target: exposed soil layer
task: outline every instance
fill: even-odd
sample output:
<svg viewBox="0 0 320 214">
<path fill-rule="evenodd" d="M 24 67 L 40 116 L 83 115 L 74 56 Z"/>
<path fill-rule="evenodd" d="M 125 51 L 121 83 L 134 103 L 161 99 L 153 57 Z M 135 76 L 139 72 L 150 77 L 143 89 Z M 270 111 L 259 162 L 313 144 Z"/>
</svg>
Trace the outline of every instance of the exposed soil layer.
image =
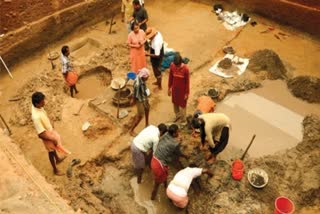
<svg viewBox="0 0 320 214">
<path fill-rule="evenodd" d="M 268 71 L 268 78 L 272 80 L 277 79 L 284 79 L 287 72 L 278 54 L 271 50 L 266 49 L 264 50 L 260 50 L 254 53 L 250 59 L 250 62 L 248 66 L 249 69 L 256 72 L 264 70 L 264 71 Z"/>
<path fill-rule="evenodd" d="M 289 80 L 287 83 L 288 87 L 294 96 L 298 97 L 309 102 L 319 103 L 320 101 L 320 79 L 315 77 L 305 76 L 299 76 Z"/>
<path fill-rule="evenodd" d="M 0 81 L 0 95 L 4 102 L 0 103 L 1 112 L 5 112 L 13 132 L 12 138 L 21 148 L 24 155 L 68 203 L 76 211 L 87 213 L 143 213 L 147 211 L 136 204 L 129 181 L 134 177 L 129 147 L 132 140 L 126 130 L 130 125 L 135 110 L 126 118 L 119 120 L 115 118 L 116 107 L 112 106 L 112 97 L 116 92 L 106 86 L 103 93 L 109 95 L 109 99 L 102 100 L 101 105 L 107 110 L 107 114 L 99 114 L 85 105 L 79 116 L 73 115 L 84 102 L 89 104 L 90 100 L 81 99 L 79 93 L 74 100 L 62 90 L 65 84 L 59 69 L 51 70 L 47 57 L 37 55 L 32 59 L 27 60 L 13 69 L 15 73 L 15 82 L 3 75 Z M 275 155 L 254 159 L 247 156 L 246 169 L 257 167 L 265 169 L 269 176 L 269 183 L 264 189 L 258 190 L 251 187 L 245 177 L 239 182 L 232 180 L 230 176 L 230 167 L 233 161 L 228 158 L 219 159 L 214 165 L 208 166 L 205 160 L 205 153 L 198 149 L 200 139 L 190 137 L 191 130 L 181 125 L 182 150 L 190 156 L 189 160 L 181 159 L 183 165 L 187 166 L 191 161 L 201 166 L 211 167 L 215 174 L 213 178 L 202 176 L 201 181 L 202 191 L 190 189 L 190 200 L 189 213 L 272 213 L 275 198 L 281 195 L 287 195 L 296 203 L 298 213 L 302 207 L 316 209 L 319 202 L 319 183 L 317 177 L 319 173 L 319 118 L 311 116 L 304 120 L 304 139 L 297 147 Z M 261 86 L 261 81 L 268 78 L 270 71 L 253 72 L 248 69 L 243 75 L 230 79 L 223 79 L 208 72 L 210 62 L 213 62 L 212 55 L 217 56 L 227 42 L 234 47 L 238 53 L 246 57 L 258 49 L 267 46 L 272 48 L 281 47 L 276 51 L 284 62 L 288 61 L 297 70 L 291 69 L 295 74 L 302 74 L 306 62 L 315 62 L 315 55 L 304 59 L 300 46 L 295 53 L 290 44 L 301 44 L 316 50 L 318 43 L 311 39 L 292 35 L 284 42 L 273 38 L 273 35 L 260 34 L 262 26 L 246 27 L 236 39 L 228 42 L 238 32 L 228 32 L 216 19 L 209 7 L 189 1 L 177 0 L 162 1 L 151 1 L 146 7 L 154 18 L 150 19 L 150 26 L 156 26 L 170 45 L 190 58 L 191 84 L 190 99 L 188 103 L 188 114 L 195 110 L 196 100 L 199 94 L 207 93 L 209 88 L 217 88 L 220 93 L 216 101 L 220 101 L 229 93 L 249 90 Z M 118 34 L 107 35 L 104 22 L 83 31 L 77 31 L 77 38 L 95 38 L 102 45 L 96 45 L 92 39 L 84 39 L 87 41 L 73 50 L 71 45 L 71 57 L 78 61 L 78 73 L 84 78 L 94 75 L 98 77 L 102 74 L 101 82 L 106 81 L 105 86 L 109 83 L 111 76 L 107 70 L 112 71 L 112 77 L 124 77 L 129 69 L 129 51 L 125 44 L 127 33 L 124 25 L 115 25 Z M 73 154 L 58 167 L 64 172 L 71 158 L 81 158 L 81 165 L 74 166 L 72 178 L 53 176 L 46 152 L 36 134 L 30 119 L 30 96 L 35 90 L 43 91 L 47 97 L 46 112 L 56 121 L 55 126 L 63 138 L 63 143 Z M 163 72 L 163 91 L 154 92 L 151 83 L 154 79 L 152 74 L 147 84 L 151 88 L 150 104 L 150 123 L 155 124 L 169 121 L 173 113 L 171 99 L 166 92 L 168 73 Z M 80 128 L 84 121 L 89 121 L 92 125 L 84 134 Z M 235 149 L 231 156 L 232 160 L 241 157 L 242 151 Z M 67 37 L 55 46 L 60 48 L 62 43 L 67 45 L 74 38 Z M 317 75 L 316 64 L 311 63 L 310 75 Z M 171 166 L 169 180 L 173 177 L 178 168 Z M 9 211 L 14 210 L 17 198 L 13 199 Z M 206 61 L 210 61 L 195 72 L 194 68 Z M 91 71 L 98 66 L 103 66 L 102 72 Z M 282 65 L 272 62 L 273 68 L 278 70 Z M 14 102 L 6 101 L 13 95 L 18 100 Z M 137 128 L 138 133 L 144 126 L 143 120 Z M 193 26 L 197 26 L 197 32 L 192 31 Z M 164 193 L 158 196 L 166 200 Z M 257 35 L 261 40 L 253 40 Z M 87 85 L 88 89 L 97 85 Z M 153 182 L 144 178 L 143 182 Z M 174 27 L 179 26 L 179 31 Z M 118 17 L 117 23 L 121 23 Z M 270 42 L 266 46 L 264 42 Z"/>
<path fill-rule="evenodd" d="M 41 48 L 45 48 L 52 42 L 63 37 L 80 26 L 87 26 L 88 24 L 92 24 L 111 16 L 113 11 L 119 9 L 120 5 L 118 1 L 112 0 L 106 1 L 102 0 L 96 1 L 86 1 L 67 8 L 65 10 L 61 10 L 55 14 L 39 19 L 34 18 L 33 22 L 18 29 L 14 29 L 0 38 L 0 54 L 8 65 L 11 65 L 19 59 L 26 57 L 35 51 Z M 41 8 L 46 6 L 46 4 L 42 3 Z"/>
</svg>

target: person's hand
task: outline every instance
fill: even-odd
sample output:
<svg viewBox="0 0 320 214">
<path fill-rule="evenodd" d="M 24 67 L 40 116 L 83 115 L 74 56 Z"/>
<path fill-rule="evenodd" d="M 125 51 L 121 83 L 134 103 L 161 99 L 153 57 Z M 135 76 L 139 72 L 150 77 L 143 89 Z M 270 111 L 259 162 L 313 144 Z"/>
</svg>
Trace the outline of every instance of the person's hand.
<svg viewBox="0 0 320 214">
<path fill-rule="evenodd" d="M 172 92 L 172 89 L 170 87 L 168 90 L 168 96 L 171 96 Z"/>
<path fill-rule="evenodd" d="M 186 94 L 184 98 L 184 100 L 188 100 L 188 95 Z"/>
</svg>

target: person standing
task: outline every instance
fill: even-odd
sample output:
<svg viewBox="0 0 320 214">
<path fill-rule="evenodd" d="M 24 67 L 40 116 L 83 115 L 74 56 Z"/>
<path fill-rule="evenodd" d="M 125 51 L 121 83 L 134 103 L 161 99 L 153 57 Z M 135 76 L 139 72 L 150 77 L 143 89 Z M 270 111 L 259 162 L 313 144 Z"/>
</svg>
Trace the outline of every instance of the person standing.
<svg viewBox="0 0 320 214">
<path fill-rule="evenodd" d="M 146 164 L 150 164 L 151 159 L 152 155 L 156 149 L 159 141 L 159 139 L 163 134 L 167 132 L 167 126 L 162 123 L 158 125 L 158 127 L 151 125 L 145 128 L 134 138 L 132 143 L 131 144 L 132 159 L 135 170 L 137 174 L 137 183 L 140 184 L 142 179 L 142 175 Z M 153 150 L 150 153 L 149 150 Z"/>
<path fill-rule="evenodd" d="M 137 113 L 134 118 L 132 125 L 130 129 L 130 135 L 132 136 L 136 136 L 134 130 L 138 124 L 139 124 L 143 117 L 143 113 L 145 116 L 145 126 L 146 128 L 149 124 L 149 111 L 150 107 L 148 99 L 147 89 L 146 84 L 145 82 L 148 80 L 149 76 L 149 70 L 146 68 L 142 68 L 139 72 L 134 82 L 133 87 L 133 96 L 131 100 L 131 104 L 136 104 L 137 108 Z"/>
<path fill-rule="evenodd" d="M 213 176 L 213 173 L 208 170 L 209 169 L 203 168 L 205 169 L 194 167 L 186 167 L 178 172 L 170 183 L 166 191 L 166 193 L 169 199 L 171 199 L 174 205 L 180 208 L 185 208 L 187 205 L 189 201 L 188 195 L 188 191 L 192 182 L 194 178 L 198 177 L 203 174 L 208 174 L 209 176 Z"/>
<path fill-rule="evenodd" d="M 169 169 L 168 164 L 175 160 L 181 156 L 187 158 L 189 158 L 180 151 L 180 143 L 176 139 L 179 135 L 179 127 L 175 124 L 170 125 L 167 133 L 163 135 L 158 144 L 156 151 L 155 151 L 151 161 L 151 169 L 153 173 L 154 177 L 154 185 L 153 190 L 151 196 L 151 200 L 154 200 L 157 194 L 158 189 L 159 185 L 163 183 L 165 188 L 167 187 L 167 181 L 168 173 Z"/>
<path fill-rule="evenodd" d="M 188 66 L 183 63 L 182 62 L 182 57 L 177 53 L 174 59 L 174 62 L 170 64 L 170 69 L 168 85 L 168 96 L 172 96 L 172 101 L 176 118 L 175 121 L 178 121 L 180 118 L 183 123 L 186 119 L 186 106 L 189 95 L 190 85 L 190 77 L 189 70 Z"/>
<path fill-rule="evenodd" d="M 68 46 L 63 46 L 61 50 L 62 53 L 61 58 L 62 69 L 62 73 L 67 84 L 70 88 L 70 91 L 71 97 L 74 97 L 74 92 L 77 93 L 79 92 L 76 87 L 76 84 L 78 80 L 78 75 L 76 71 L 75 71 L 71 62 L 69 58 L 70 52 L 70 50 Z"/>
<path fill-rule="evenodd" d="M 205 113 L 207 114 L 196 115 L 192 123 L 194 128 L 200 128 L 200 134 L 202 147 L 200 148 L 203 149 L 205 143 L 205 139 L 207 138 L 211 155 L 207 158 L 209 164 L 213 163 L 216 159 L 217 155 L 223 151 L 228 143 L 229 137 L 229 127 L 231 126 L 231 122 L 229 117 L 222 113 Z"/>
<path fill-rule="evenodd" d="M 162 76 L 161 71 L 160 69 L 164 54 L 164 41 L 161 33 L 154 28 L 148 28 L 146 31 L 146 35 L 147 39 L 149 39 L 151 43 L 150 52 L 145 55 L 150 56 L 150 60 L 152 65 L 153 72 L 156 79 L 156 82 L 153 83 L 153 85 L 157 85 L 159 90 L 163 89 L 162 88 Z"/>
<path fill-rule="evenodd" d="M 132 15 L 134 10 L 133 7 L 133 0 L 122 0 L 121 10 L 122 14 L 122 22 L 125 22 L 127 25 L 128 32 L 131 32 L 131 28 L 130 19 Z"/>
<path fill-rule="evenodd" d="M 45 110 L 44 111 L 45 99 L 45 95 L 40 92 L 36 92 L 32 94 L 32 119 L 39 138 L 43 141 L 44 145 L 48 152 L 50 162 L 52 166 L 54 174 L 60 176 L 65 174 L 58 170 L 56 165 L 62 162 L 67 156 L 59 157 L 56 152 L 57 150 L 66 154 L 71 154 L 62 147 L 60 140 L 60 135 L 54 130 Z"/>
<path fill-rule="evenodd" d="M 133 12 L 131 20 L 133 19 L 136 23 L 137 22 L 140 28 L 141 29 L 146 32 L 148 19 L 148 14 L 145 8 L 141 6 L 140 1 L 138 0 L 134 0 L 133 3 L 134 12 Z"/>
<path fill-rule="evenodd" d="M 130 57 L 131 67 L 131 71 L 133 71 L 137 74 L 140 69 L 147 67 L 145 52 L 144 48 L 144 44 L 146 41 L 146 35 L 144 31 L 140 29 L 139 30 L 139 25 L 135 22 L 133 25 L 133 29 L 134 30 L 129 33 L 127 42 L 129 47 L 130 47 Z"/>
</svg>

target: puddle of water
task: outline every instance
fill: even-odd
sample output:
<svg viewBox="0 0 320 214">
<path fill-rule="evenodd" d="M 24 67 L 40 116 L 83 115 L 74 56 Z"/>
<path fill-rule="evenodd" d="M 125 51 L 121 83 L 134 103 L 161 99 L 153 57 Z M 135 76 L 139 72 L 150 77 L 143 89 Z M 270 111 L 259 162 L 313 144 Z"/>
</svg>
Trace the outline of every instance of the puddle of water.
<svg viewBox="0 0 320 214">
<path fill-rule="evenodd" d="M 78 88 L 79 92 L 80 93 L 76 94 L 76 98 L 87 99 L 96 97 L 101 94 L 107 91 L 109 88 L 106 87 L 108 86 L 103 86 L 102 82 L 99 79 L 97 75 L 89 75 L 80 79 L 77 85 L 77 90 Z"/>
<path fill-rule="evenodd" d="M 130 184 L 134 192 L 134 196 L 135 200 L 139 205 L 144 207 L 148 210 L 148 214 L 164 214 L 162 213 L 171 214 L 181 214 L 186 212 L 177 208 L 172 204 L 171 203 L 167 197 L 163 185 L 159 186 L 158 194 L 155 201 L 150 200 L 151 194 L 153 187 L 153 179 L 150 171 L 148 171 L 143 173 L 143 179 L 141 184 L 137 184 L 137 179 L 138 178 L 134 177 L 130 180 Z"/>
<path fill-rule="evenodd" d="M 320 115 L 320 104 L 310 104 L 302 101 L 292 96 L 282 81 L 267 81 L 263 83 L 264 87 L 260 89 L 256 89 L 246 93 L 236 94 L 228 96 L 225 100 L 217 105 L 217 112 L 222 112 L 226 114 L 231 118 L 232 126 L 229 144 L 233 147 L 245 149 L 249 142 L 253 134 L 256 134 L 256 138 L 249 151 L 249 155 L 253 157 L 258 157 L 270 154 L 296 146 L 302 139 L 302 122 L 305 115 L 312 113 Z"/>
</svg>

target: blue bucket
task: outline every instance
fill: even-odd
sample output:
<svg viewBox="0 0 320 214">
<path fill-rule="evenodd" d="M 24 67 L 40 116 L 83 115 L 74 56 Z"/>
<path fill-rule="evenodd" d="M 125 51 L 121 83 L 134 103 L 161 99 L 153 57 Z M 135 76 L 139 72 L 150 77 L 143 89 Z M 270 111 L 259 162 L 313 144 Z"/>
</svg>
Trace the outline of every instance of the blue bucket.
<svg viewBox="0 0 320 214">
<path fill-rule="evenodd" d="M 127 79 L 135 80 L 136 78 L 136 73 L 134 72 L 128 72 L 127 75 Z"/>
</svg>

